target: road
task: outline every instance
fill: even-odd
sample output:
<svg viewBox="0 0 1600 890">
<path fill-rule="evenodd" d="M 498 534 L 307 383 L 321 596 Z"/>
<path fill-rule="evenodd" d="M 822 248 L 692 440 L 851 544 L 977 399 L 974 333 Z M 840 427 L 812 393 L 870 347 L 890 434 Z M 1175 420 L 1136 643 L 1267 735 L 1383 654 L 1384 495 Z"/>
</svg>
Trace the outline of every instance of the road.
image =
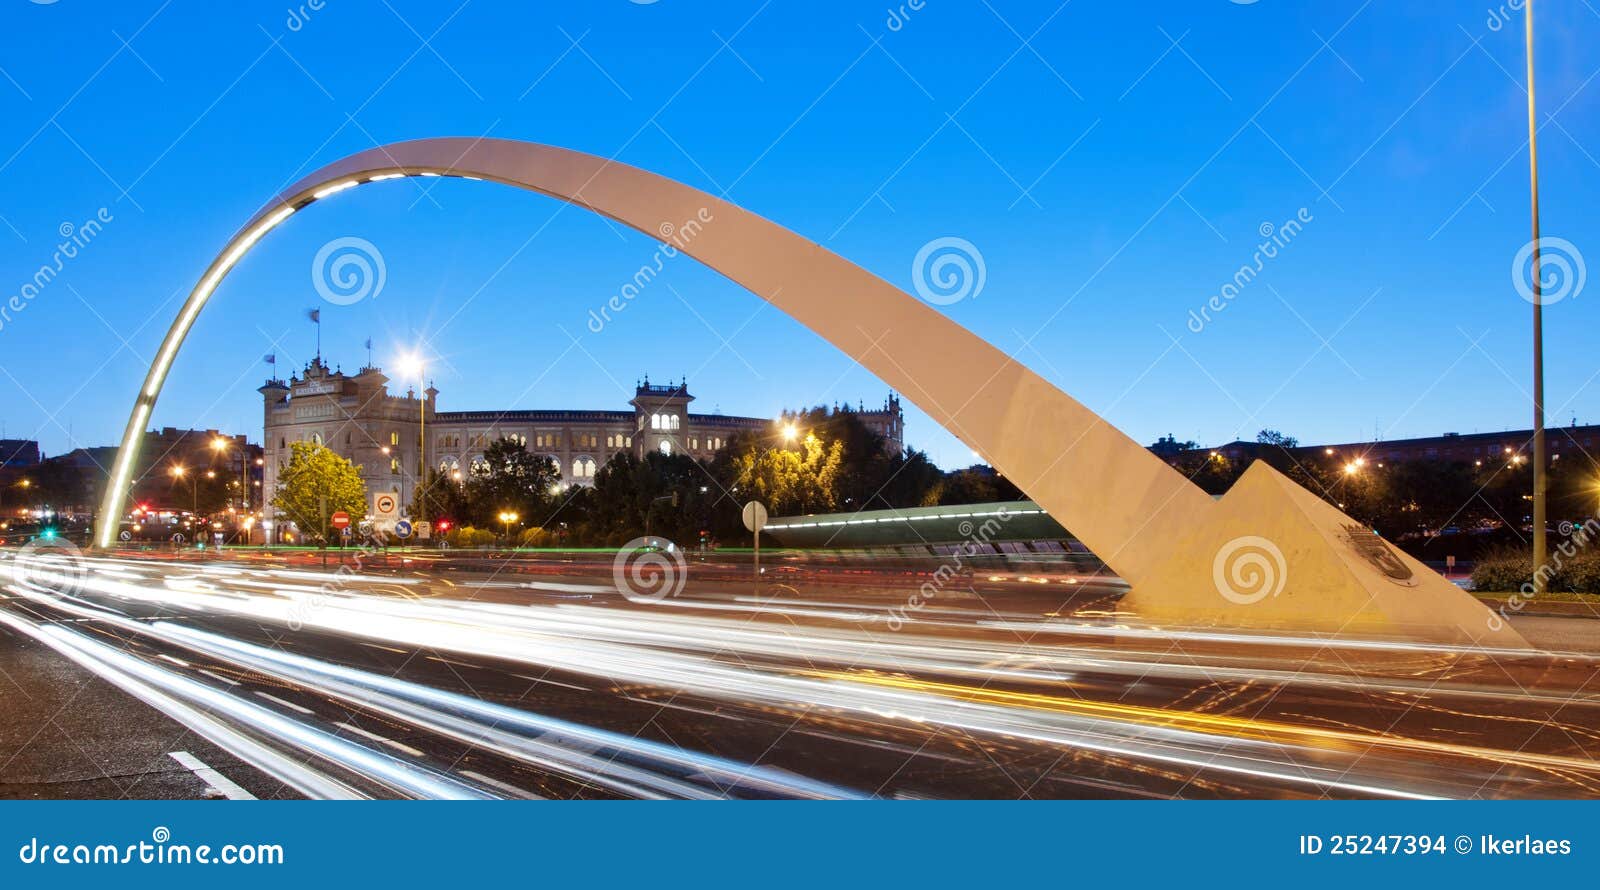
<svg viewBox="0 0 1600 890">
<path fill-rule="evenodd" d="M 1600 793 L 1600 696 L 1590 685 L 1600 658 L 1586 653 L 1516 652 L 1141 626 L 1115 611 L 1115 586 L 1067 576 L 961 578 L 936 586 L 920 575 L 827 568 L 776 571 L 758 590 L 736 565 L 652 563 L 619 578 L 606 554 L 557 562 L 396 556 L 326 571 L 304 558 L 33 555 L 20 567 L 9 553 L 0 569 L 0 664 L 54 664 L 0 682 L 0 707 L 46 727 L 51 706 L 24 691 L 59 672 L 92 675 L 98 695 L 121 695 L 127 722 L 169 720 L 204 770 L 188 771 L 210 797 L 229 781 L 253 796 L 511 798 L 1589 797 Z M 0 796 L 33 794 L 8 765 L 31 756 L 22 736 L 0 766 Z M 161 782 L 130 793 L 160 795 Z"/>
</svg>

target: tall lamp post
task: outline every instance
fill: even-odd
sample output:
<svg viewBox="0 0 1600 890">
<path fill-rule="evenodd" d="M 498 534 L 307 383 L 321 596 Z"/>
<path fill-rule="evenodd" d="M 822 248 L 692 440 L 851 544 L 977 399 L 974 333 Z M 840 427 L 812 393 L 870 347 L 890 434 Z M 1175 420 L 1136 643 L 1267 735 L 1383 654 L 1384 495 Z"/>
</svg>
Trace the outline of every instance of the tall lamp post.
<svg viewBox="0 0 1600 890">
<path fill-rule="evenodd" d="M 414 520 L 425 521 L 428 517 L 426 506 L 426 418 L 427 394 L 424 375 L 425 365 L 419 354 L 413 353 L 401 359 L 401 373 L 409 379 L 414 376 L 416 380 L 419 405 L 419 424 L 417 472 L 413 502 Z"/>
<path fill-rule="evenodd" d="M 1524 11 L 1525 21 L 1526 62 L 1532 232 L 1531 273 L 1533 316 L 1533 461 L 1533 561 L 1536 592 L 1543 593 L 1543 573 L 1538 570 L 1547 560 L 1547 461 L 1545 427 L 1542 331 L 1542 302 L 1539 197 L 1536 138 L 1537 131 L 1535 107 L 1533 1 L 1527 0 Z"/>
<path fill-rule="evenodd" d="M 191 515 L 198 517 L 197 504 L 197 497 L 198 475 L 190 477 L 191 485 Z M 183 479 L 186 475 L 186 468 L 181 465 L 174 465 L 169 471 L 170 475 L 177 479 Z"/>
</svg>

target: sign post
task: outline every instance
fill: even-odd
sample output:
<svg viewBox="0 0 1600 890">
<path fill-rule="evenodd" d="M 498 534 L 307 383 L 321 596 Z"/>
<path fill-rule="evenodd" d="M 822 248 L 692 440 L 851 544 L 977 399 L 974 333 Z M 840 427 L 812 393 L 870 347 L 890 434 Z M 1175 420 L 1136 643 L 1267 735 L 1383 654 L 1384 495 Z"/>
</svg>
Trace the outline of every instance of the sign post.
<svg viewBox="0 0 1600 890">
<path fill-rule="evenodd" d="M 750 501 L 743 507 L 742 518 L 744 525 L 754 534 L 754 566 L 755 580 L 758 592 L 761 572 L 759 558 L 760 534 L 767 522 L 768 516 L 766 508 L 759 501 Z"/>
</svg>

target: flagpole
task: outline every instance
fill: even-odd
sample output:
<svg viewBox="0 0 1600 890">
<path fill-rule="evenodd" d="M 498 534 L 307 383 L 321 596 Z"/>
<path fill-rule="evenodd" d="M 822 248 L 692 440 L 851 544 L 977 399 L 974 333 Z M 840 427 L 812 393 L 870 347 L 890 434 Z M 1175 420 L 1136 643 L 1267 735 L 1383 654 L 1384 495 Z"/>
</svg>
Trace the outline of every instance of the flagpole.
<svg viewBox="0 0 1600 890">
<path fill-rule="evenodd" d="M 1546 491 L 1547 487 L 1542 326 L 1542 299 L 1539 194 L 1536 137 L 1537 133 L 1535 103 L 1533 1 L 1528 0 L 1524 8 L 1527 67 L 1527 83 L 1532 233 L 1531 278 L 1533 301 L 1533 452 L 1533 562 L 1535 591 L 1542 594 L 1545 583 L 1541 569 L 1548 556 L 1546 529 L 1547 514 Z"/>
</svg>

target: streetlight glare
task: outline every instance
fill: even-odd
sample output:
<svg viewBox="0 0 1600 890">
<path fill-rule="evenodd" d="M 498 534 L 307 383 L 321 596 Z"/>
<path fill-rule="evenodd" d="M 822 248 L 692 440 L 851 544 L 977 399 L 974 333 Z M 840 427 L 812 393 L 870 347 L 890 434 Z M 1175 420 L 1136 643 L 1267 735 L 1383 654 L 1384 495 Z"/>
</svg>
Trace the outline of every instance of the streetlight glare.
<svg viewBox="0 0 1600 890">
<path fill-rule="evenodd" d="M 402 377 L 408 379 L 414 377 L 420 378 L 425 369 L 425 365 L 420 355 L 415 352 L 409 352 L 401 355 L 397 360 L 397 367 Z"/>
</svg>

